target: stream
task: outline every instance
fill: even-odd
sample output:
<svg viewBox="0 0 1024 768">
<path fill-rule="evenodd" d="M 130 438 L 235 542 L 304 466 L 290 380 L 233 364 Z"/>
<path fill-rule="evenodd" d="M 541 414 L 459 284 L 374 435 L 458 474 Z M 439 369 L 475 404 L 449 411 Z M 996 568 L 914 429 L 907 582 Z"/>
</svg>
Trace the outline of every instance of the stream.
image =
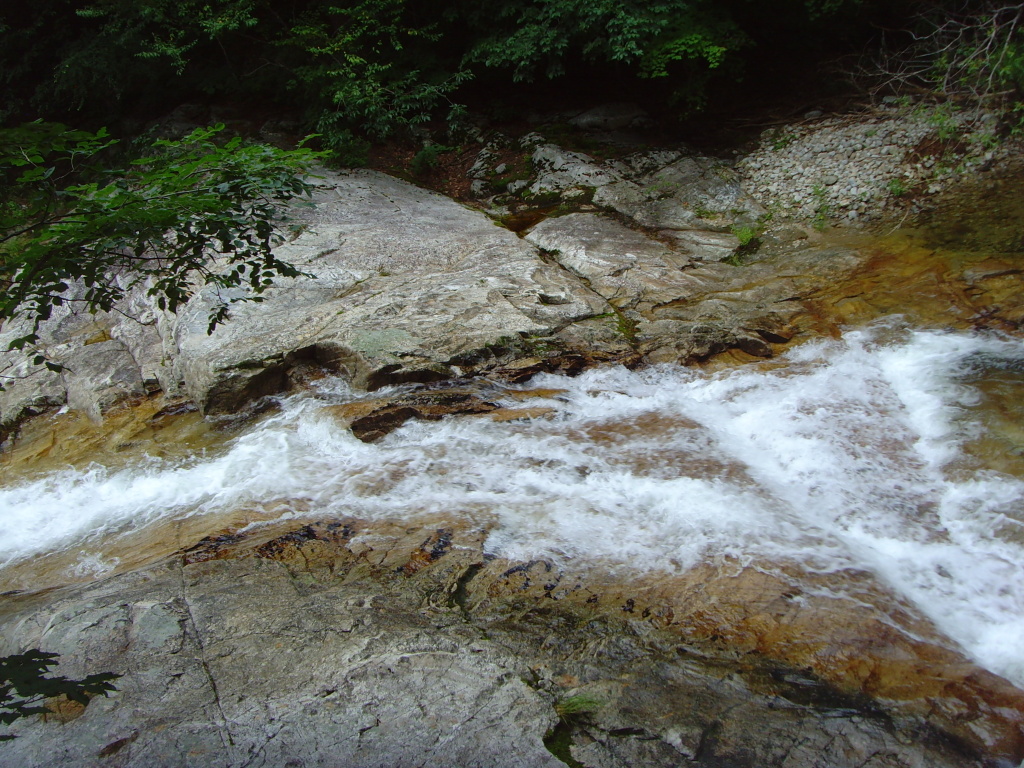
<svg viewBox="0 0 1024 768">
<path fill-rule="evenodd" d="M 157 398 L 111 413 L 100 426 L 75 413 L 52 413 L 30 421 L 0 458 L 0 592 L 30 591 L 90 581 L 152 563 L 209 536 L 250 531 L 278 522 L 352 518 L 368 521 L 454 521 L 486 532 L 485 551 L 516 561 L 543 558 L 594 564 L 622 575 L 678 575 L 710 563 L 726 572 L 756 569 L 800 580 L 799 590 L 816 604 L 857 605 L 868 580 L 891 596 L 893 615 L 909 606 L 933 623 L 951 647 L 1019 686 L 1024 686 L 1024 349 L 1019 233 L 1024 225 L 1024 184 L 989 190 L 984 210 L 940 209 L 929 228 L 838 240 L 873 254 L 864 270 L 809 301 L 797 338 L 772 360 L 713 360 L 702 366 L 603 367 L 572 378 L 547 374 L 520 386 L 480 377 L 469 384 L 478 396 L 524 416 L 506 421 L 460 415 L 433 422 L 411 421 L 373 444 L 356 440 L 342 415 L 351 403 L 403 394 L 411 387 L 359 393 L 337 378 L 320 379 L 304 392 L 279 398 L 271 411 L 250 418 L 204 419 L 195 410 Z"/>
<path fill-rule="evenodd" d="M 157 558 L 208 533 L 257 526 L 270 521 L 345 516 L 376 520 L 444 515 L 470 521 L 489 530 L 486 550 L 504 557 L 589 559 L 631 570 L 681 572 L 712 558 L 739 563 L 795 564 L 806 573 L 848 573 L 852 589 L 864 570 L 918 609 L 976 662 L 1020 685 L 1024 680 L 1024 463 L 1024 341 L 1001 334 L 913 328 L 901 317 L 887 317 L 828 340 L 807 341 L 774 360 L 716 371 L 670 366 L 594 369 L 574 378 L 544 375 L 519 388 L 480 380 L 481 395 L 513 408 L 528 400 L 533 418 L 502 423 L 466 417 L 408 424 L 374 444 L 361 443 L 333 416 L 338 405 L 363 397 L 338 380 L 324 379 L 311 391 L 281 399 L 279 410 L 235 431 L 206 437 L 202 448 L 157 457 L 142 449 L 120 462 L 79 460 L 77 465 L 8 478 L 0 491 L 0 591 L 95 579 Z"/>
</svg>

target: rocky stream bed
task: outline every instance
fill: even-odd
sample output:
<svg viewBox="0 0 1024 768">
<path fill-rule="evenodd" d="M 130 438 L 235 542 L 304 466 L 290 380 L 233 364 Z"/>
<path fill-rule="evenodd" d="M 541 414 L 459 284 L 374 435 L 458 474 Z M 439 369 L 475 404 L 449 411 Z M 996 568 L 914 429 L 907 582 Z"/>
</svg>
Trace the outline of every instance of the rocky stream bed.
<svg viewBox="0 0 1024 768">
<path fill-rule="evenodd" d="M 736 165 L 671 147 L 598 159 L 528 134 L 514 145 L 530 155 L 530 178 L 509 179 L 506 139 L 482 149 L 474 174 L 479 209 L 375 171 L 323 172 L 313 208 L 298 210 L 280 255 L 316 277 L 280 283 L 260 305 L 238 305 L 229 323 L 206 335 L 209 298 L 200 293 L 177 317 L 160 312 L 139 292 L 111 315 L 60 314 L 43 329 L 48 352 L 68 370 L 32 372 L 0 394 L 5 443 L 0 459 L 0 655 L 36 648 L 61 654 L 60 674 L 118 673 L 115 693 L 82 704 L 52 699 L 48 715 L 15 721 L 0 748 L 2 766 L 724 766 L 849 767 L 1018 766 L 1024 758 L 1024 696 L 1014 617 L 1021 595 L 984 579 L 1018 581 L 1024 445 L 1019 432 L 1021 289 L 1021 180 L 1011 164 L 967 175 L 916 213 L 918 228 L 819 231 L 808 196 L 834 195 L 845 220 L 890 216 L 887 207 L 832 178 L 786 188 L 794 219 L 775 214 L 782 176 L 757 173 L 804 153 L 805 173 L 856 176 L 859 158 L 886 165 L 878 186 L 924 173 L 919 121 L 896 128 L 879 120 L 785 133 Z M 977 594 L 943 585 L 975 570 Z M 809 414 L 842 427 L 826 438 Z M 985 410 L 963 429 L 956 420 L 976 406 Z"/>
</svg>

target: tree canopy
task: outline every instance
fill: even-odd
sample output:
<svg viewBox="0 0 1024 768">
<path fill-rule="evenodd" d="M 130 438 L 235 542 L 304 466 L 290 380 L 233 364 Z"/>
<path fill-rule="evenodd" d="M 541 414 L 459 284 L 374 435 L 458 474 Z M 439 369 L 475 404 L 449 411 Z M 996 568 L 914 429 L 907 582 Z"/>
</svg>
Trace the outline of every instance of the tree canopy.
<svg viewBox="0 0 1024 768">
<path fill-rule="evenodd" d="M 737 83 L 785 79 L 780 73 L 814 72 L 822 61 L 872 48 L 908 57 L 915 65 L 901 69 L 926 87 L 964 87 L 971 78 L 1018 91 L 1024 86 L 1022 6 L 983 0 L 460 0 L 442 4 L 406 0 L 91 0 L 39 0 L 31 5 L 8 3 L 0 12 L 0 86 L 10 95 L 0 109 L 0 121 L 19 122 L 40 117 L 95 128 L 123 119 L 150 120 L 169 102 L 189 99 L 254 100 L 299 112 L 309 131 L 320 134 L 325 147 L 344 152 L 432 118 L 454 120 L 468 99 L 495 98 L 524 83 L 567 78 L 572 86 L 597 80 L 608 93 L 617 82 L 621 94 L 642 91 L 679 114 L 698 109 L 719 93 L 740 99 Z"/>
<path fill-rule="evenodd" d="M 759 46 L 772 45 L 763 32 L 782 37 L 794 24 L 801 36 L 834 38 L 851 24 L 843 12 L 863 8 L 870 0 L 779 0 L 766 4 L 737 0 L 460 0 L 442 5 L 415 0 L 143 0 L 94 0 L 84 5 L 73 0 L 41 0 L 31 8 L 14 4 L 0 12 L 0 78 L 14 98 L 6 106 L 9 116 L 68 119 L 148 109 L 169 97 L 247 98 L 255 95 L 303 110 L 308 126 L 337 146 L 356 137 L 378 138 L 456 105 L 460 87 L 479 76 L 512 83 L 577 74 L 590 69 L 595 77 L 614 69 L 636 78 L 661 80 L 665 90 L 685 106 L 701 104 L 715 75 L 727 82 L 742 74 L 745 57 Z M 781 46 L 774 55 L 789 55 Z"/>
</svg>

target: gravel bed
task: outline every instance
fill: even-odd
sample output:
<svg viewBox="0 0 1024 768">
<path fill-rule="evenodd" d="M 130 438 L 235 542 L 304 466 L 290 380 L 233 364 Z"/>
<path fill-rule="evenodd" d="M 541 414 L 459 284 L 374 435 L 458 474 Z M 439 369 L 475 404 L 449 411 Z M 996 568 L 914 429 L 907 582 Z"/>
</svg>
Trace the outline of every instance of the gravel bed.
<svg viewBox="0 0 1024 768">
<path fill-rule="evenodd" d="M 973 119 L 940 108 L 888 108 L 870 116 L 828 118 L 809 124 L 768 129 L 762 134 L 758 148 L 736 164 L 746 190 L 768 210 L 783 218 L 812 221 L 816 224 L 835 223 L 865 223 L 918 212 L 927 204 L 927 198 L 945 189 L 967 173 L 983 170 L 1009 157 L 1020 149 L 993 141 L 998 117 L 989 113 Z"/>
</svg>

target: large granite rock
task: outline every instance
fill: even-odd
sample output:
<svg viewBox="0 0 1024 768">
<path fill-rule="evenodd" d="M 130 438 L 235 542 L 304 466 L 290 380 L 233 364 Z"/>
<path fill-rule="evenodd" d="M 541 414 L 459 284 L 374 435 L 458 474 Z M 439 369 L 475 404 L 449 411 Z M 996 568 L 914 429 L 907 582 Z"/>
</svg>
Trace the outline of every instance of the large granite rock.
<svg viewBox="0 0 1024 768">
<path fill-rule="evenodd" d="M 203 290 L 175 317 L 155 310 L 142 288 L 132 291 L 115 314 L 94 316 L 67 311 L 44 326 L 42 346 L 53 360 L 68 365 L 70 380 L 46 372 L 15 382 L 0 398 L 0 420 L 7 424 L 50 405 L 69 401 L 97 416 L 116 400 L 157 385 L 171 394 L 181 389 L 207 412 L 230 412 L 259 397 L 286 389 L 294 369 L 313 363 L 346 375 L 357 386 L 375 388 L 388 383 L 434 380 L 470 372 L 497 348 L 522 350 L 524 338 L 552 336 L 576 322 L 608 312 L 607 303 L 568 273 L 545 262 L 535 249 L 482 214 L 444 197 L 380 173 L 363 171 L 328 175 L 319 183 L 315 208 L 296 212 L 296 237 L 278 248 L 278 254 L 312 276 L 282 281 L 264 294 L 262 303 L 235 305 L 231 319 L 208 336 L 208 314 L 216 299 L 212 290 Z M 122 380 L 120 391 L 96 377 L 105 372 Z M 5 360 L 29 370 L 15 353 L 6 353 Z M 12 325 L 0 340 L 14 338 L 22 329 Z M 105 343 L 84 346 L 91 333 Z"/>
<path fill-rule="evenodd" d="M 92 315 L 67 305 L 41 328 L 41 347 L 52 360 L 66 366 L 64 373 L 32 372 L 16 352 L 1 356 L 18 376 L 0 396 L 0 421 L 9 429 L 22 418 L 65 402 L 97 419 L 117 403 L 157 389 L 191 398 L 206 413 L 235 412 L 260 397 L 286 391 L 315 367 L 343 375 L 356 386 L 372 389 L 391 383 L 436 381 L 520 361 L 544 369 L 561 369 L 561 363 L 544 363 L 545 356 L 571 354 L 610 360 L 636 356 L 631 330 L 613 317 L 613 308 L 645 312 L 688 295 L 689 281 L 676 279 L 693 260 L 720 260 L 738 245 L 734 235 L 686 230 L 669 246 L 606 218 L 571 216 L 544 224 L 525 241 L 480 213 L 442 196 L 374 171 L 324 175 L 315 194 L 315 207 L 295 211 L 292 240 L 278 247 L 278 255 L 312 276 L 280 281 L 263 295 L 261 304 L 236 303 L 230 320 L 208 335 L 209 314 L 217 299 L 235 297 L 204 288 L 176 317 L 156 309 L 143 286 L 134 287 L 113 313 Z M 634 185 L 667 174 L 680 184 L 688 183 L 679 165 L 696 162 L 673 151 L 649 152 L 605 164 L 542 142 L 533 150 L 537 190 Z M 16 322 L 3 330 L 0 343 L 26 331 Z M 692 200 L 672 197 L 687 210 Z M 636 218 L 640 209 L 618 206 Z M 563 253 L 554 262 L 543 250 Z"/>
<path fill-rule="evenodd" d="M 85 586 L 6 597 L 0 609 L 0 655 L 35 647 L 61 654 L 59 672 L 74 677 L 110 671 L 121 675 L 110 698 L 95 698 L 83 709 L 52 699 L 50 715 L 19 720 L 9 730 L 18 738 L 0 744 L 0 764 L 25 768 L 52 766 L 436 766 L 557 766 L 574 759 L 587 766 L 669 766 L 942 768 L 1014 765 L 1024 754 L 1020 731 L 1024 694 L 946 649 L 926 622 L 902 609 L 893 610 L 878 587 L 862 580 L 857 602 L 827 597 L 827 582 L 802 592 L 781 569 L 706 566 L 684 575 L 636 574 L 629 580 L 586 564 L 508 561 L 484 555 L 485 529 L 439 519 L 397 523 L 345 520 L 210 539 L 164 562 Z"/>
<path fill-rule="evenodd" d="M 206 335 L 209 295 L 204 291 L 182 312 L 173 327 L 177 369 L 189 395 L 207 411 L 229 411 L 256 396 L 281 390 L 288 365 L 307 357 L 346 374 L 356 385 L 373 388 L 392 382 L 437 380 L 464 372 L 461 363 L 503 339 L 548 335 L 569 324 L 605 312 L 606 302 L 568 275 L 544 263 L 535 250 L 481 214 L 440 195 L 375 172 L 364 171 L 330 176 L 321 183 L 314 208 L 301 220 L 302 234 L 278 249 L 278 255 L 317 278 L 288 281 L 267 291 L 261 304 L 237 306 L 229 323 Z"/>
<path fill-rule="evenodd" d="M 537 174 L 532 186 L 566 197 L 583 192 L 608 208 L 546 218 L 535 210 L 522 239 L 478 211 L 389 176 L 367 171 L 325 175 L 316 194 L 317 208 L 296 211 L 292 239 L 278 253 L 315 277 L 279 281 L 260 304 L 236 304 L 229 321 L 207 335 L 213 293 L 204 289 L 176 316 L 159 311 L 139 285 L 112 314 L 91 315 L 66 304 L 41 328 L 43 350 L 67 369 L 61 373 L 31 368 L 20 353 L 0 353 L 0 372 L 14 376 L 0 395 L 0 435 L 9 433 L 19 420 L 65 402 L 97 419 L 118 403 L 158 389 L 172 396 L 189 396 L 207 413 L 234 412 L 261 398 L 302 385 L 323 369 L 370 390 L 392 383 L 433 381 L 505 369 L 518 381 L 542 370 L 576 371 L 593 362 L 693 362 L 732 350 L 764 358 L 802 331 L 833 333 L 835 325 L 906 310 L 909 298 L 933 296 L 936 279 L 967 323 L 1020 327 L 1019 280 L 1003 269 L 981 280 L 975 268 L 934 275 L 898 269 L 877 253 L 878 243 L 828 245 L 817 233 L 797 230 L 782 237 L 777 230 L 756 256 L 738 249 L 739 237 L 725 230 L 751 220 L 757 211 L 725 164 L 673 150 L 649 151 L 606 162 L 561 149 L 534 135 L 531 146 Z M 21 323 L 0 328 L 0 346 L 28 331 Z M 886 289 L 893 299 L 873 304 L 866 297 Z M 930 263 L 914 255 L 922 271 Z"/>
</svg>

